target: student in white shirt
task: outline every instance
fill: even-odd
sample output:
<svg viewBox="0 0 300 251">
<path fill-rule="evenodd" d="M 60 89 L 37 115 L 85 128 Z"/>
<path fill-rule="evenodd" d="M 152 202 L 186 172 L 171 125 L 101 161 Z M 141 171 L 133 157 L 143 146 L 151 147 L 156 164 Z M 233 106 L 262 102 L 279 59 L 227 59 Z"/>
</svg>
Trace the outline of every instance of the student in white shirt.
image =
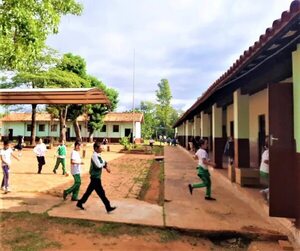
<svg viewBox="0 0 300 251">
<path fill-rule="evenodd" d="M 192 194 L 194 188 L 199 188 L 206 187 L 206 192 L 205 199 L 208 200 L 212 200 L 210 201 L 216 200 L 215 198 L 211 197 L 211 183 L 210 174 L 208 168 L 209 164 L 211 166 L 215 166 L 215 163 L 211 162 L 208 157 L 207 151 L 206 150 L 208 145 L 207 144 L 207 140 L 202 140 L 202 139 L 199 141 L 200 149 L 195 153 L 194 158 L 199 160 L 197 170 L 198 168 L 198 174 L 199 178 L 203 181 L 202 183 L 194 184 L 189 184 L 188 187 L 191 194 Z"/>
<path fill-rule="evenodd" d="M 260 191 L 265 199 L 268 201 L 269 201 L 269 187 L 268 189 L 269 183 L 269 151 L 268 142 L 268 138 L 266 138 L 265 147 L 264 147 L 265 149 L 262 154 L 261 162 L 260 167 L 260 182 L 261 184 L 266 186 L 267 188 Z"/>
<path fill-rule="evenodd" d="M 45 155 L 47 150 L 46 146 L 43 142 L 43 139 L 41 138 L 36 140 L 38 141 L 38 143 L 34 148 L 33 150 L 36 155 L 38 163 L 38 174 L 41 174 L 42 169 L 43 165 L 45 165 L 46 164 L 45 159 Z"/>
<path fill-rule="evenodd" d="M 66 200 L 68 195 L 72 193 L 72 197 L 71 200 L 74 201 L 78 201 L 78 197 L 79 191 L 81 184 L 81 176 L 80 178 L 81 170 L 81 165 L 83 165 L 84 164 L 81 159 L 80 153 L 81 147 L 81 142 L 77 140 L 74 145 L 74 149 L 71 153 L 71 173 L 73 176 L 74 180 L 74 184 L 69 188 L 63 191 L 63 199 Z"/>
<path fill-rule="evenodd" d="M 10 144 L 8 140 L 4 140 L 3 144 L 4 146 L 4 148 L 0 151 L 1 161 L 2 162 L 1 164 L 3 172 L 3 177 L 2 184 L 1 186 L 5 193 L 9 192 L 9 172 L 11 164 L 11 157 L 12 155 L 15 159 L 19 160 L 18 157 L 13 154 L 13 150 L 10 148 Z"/>
</svg>

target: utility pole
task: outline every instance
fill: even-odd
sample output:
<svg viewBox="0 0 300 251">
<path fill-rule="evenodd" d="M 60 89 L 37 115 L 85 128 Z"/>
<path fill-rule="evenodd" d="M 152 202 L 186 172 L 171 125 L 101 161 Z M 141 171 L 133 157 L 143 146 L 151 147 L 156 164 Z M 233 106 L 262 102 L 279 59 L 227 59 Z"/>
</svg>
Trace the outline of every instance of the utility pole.
<svg viewBox="0 0 300 251">
<path fill-rule="evenodd" d="M 132 102 L 132 143 L 134 143 L 134 131 L 135 123 L 134 118 L 135 102 L 134 103 L 135 97 L 135 50 L 134 48 L 133 57 L 133 75 L 132 92 L 133 94 L 132 99 L 133 97 Z"/>
</svg>

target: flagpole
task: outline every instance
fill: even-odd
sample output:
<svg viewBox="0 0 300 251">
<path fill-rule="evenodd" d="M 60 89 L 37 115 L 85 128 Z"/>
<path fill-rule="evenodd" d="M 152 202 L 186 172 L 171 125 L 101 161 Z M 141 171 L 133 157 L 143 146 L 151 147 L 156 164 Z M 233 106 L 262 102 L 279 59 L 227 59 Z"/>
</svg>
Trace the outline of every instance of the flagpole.
<svg viewBox="0 0 300 251">
<path fill-rule="evenodd" d="M 135 104 L 134 99 L 135 101 L 135 49 L 134 47 L 133 56 L 133 74 L 132 91 L 133 95 L 132 96 L 132 126 L 133 124 L 132 131 L 132 140 L 134 140 L 134 116 Z M 134 143 L 133 141 L 132 143 Z"/>
</svg>

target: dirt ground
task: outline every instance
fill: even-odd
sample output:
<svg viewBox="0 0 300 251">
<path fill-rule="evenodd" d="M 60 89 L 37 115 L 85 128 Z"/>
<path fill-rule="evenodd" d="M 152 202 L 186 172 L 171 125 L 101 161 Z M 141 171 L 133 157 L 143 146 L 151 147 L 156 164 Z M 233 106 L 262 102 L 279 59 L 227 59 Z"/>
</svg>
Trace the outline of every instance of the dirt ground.
<svg viewBox="0 0 300 251">
<path fill-rule="evenodd" d="M 182 250 L 191 250 L 198 244 L 204 247 L 209 246 L 205 241 L 189 241 L 190 237 L 184 237 L 179 241 L 179 234 L 175 239 L 167 232 L 150 231 L 147 235 L 146 242 L 145 237 L 138 234 L 127 234 L 128 230 L 116 236 L 99 235 L 97 228 L 93 230 L 85 226 L 97 226 L 99 228 L 100 223 L 92 223 L 88 221 L 83 221 L 67 224 L 58 224 L 71 221 L 63 219 L 52 220 L 39 215 L 33 215 L 26 213 L 15 213 L 7 217 L 2 212 L 1 217 L 1 232 L 6 234 L 1 234 L 1 250 L 55 250 L 59 249 L 64 250 L 138 250 L 142 248 L 146 250 L 152 250 L 156 249 L 165 250 L 173 250 L 179 248 Z M 10 171 L 10 185 L 11 193 L 35 193 L 39 197 L 43 197 L 45 194 L 57 197 L 62 197 L 62 191 L 73 184 L 73 178 L 71 175 L 67 176 L 63 176 L 61 166 L 55 175 L 52 171 L 56 161 L 55 148 L 47 151 L 46 160 L 46 165 L 43 167 L 42 174 L 37 174 L 37 162 L 32 149 L 24 149 L 19 161 L 13 159 L 13 163 Z M 104 172 L 102 177 L 103 185 L 107 195 L 110 199 L 123 198 L 138 198 L 142 187 L 148 172 L 152 165 L 154 155 L 132 154 L 126 154 L 118 153 L 122 146 L 116 145 L 110 146 L 110 152 L 103 152 L 103 158 L 109 161 L 109 165 L 112 171 L 110 174 Z M 157 178 L 153 185 L 150 184 L 148 188 L 149 192 L 144 194 L 145 200 L 154 203 L 158 203 L 159 187 L 158 177 L 160 168 L 160 165 L 155 165 L 154 172 L 150 172 L 152 176 Z M 92 145 L 84 147 L 86 154 L 82 168 L 82 183 L 80 193 L 81 196 L 89 183 L 89 162 L 92 151 Z M 67 171 L 70 171 L 70 154 L 73 148 L 67 147 Z M 138 232 L 143 232 L 142 226 Z M 95 193 L 90 196 L 97 197 Z"/>
<path fill-rule="evenodd" d="M 63 176 L 61 167 L 57 170 L 57 174 L 52 173 L 56 161 L 55 152 L 55 148 L 47 151 L 46 160 L 46 165 L 43 167 L 42 174 L 37 174 L 37 161 L 32 149 L 24 149 L 20 158 L 20 161 L 13 159 L 10 175 L 10 187 L 12 192 L 34 192 L 45 193 L 59 197 L 62 196 L 62 191 L 73 184 L 73 179 L 72 175 L 67 176 Z M 151 164 L 151 159 L 153 159 L 153 155 L 143 155 L 139 154 L 135 155 L 131 154 L 120 154 L 121 146 L 117 145 L 110 146 L 111 152 L 103 152 L 103 158 L 108 161 L 112 172 L 110 174 L 104 171 L 102 177 L 103 186 L 109 198 L 136 198 L 142 185 L 141 183 L 146 174 Z M 89 174 L 90 158 L 92 154 L 92 146 L 88 145 L 82 149 L 86 151 L 86 156 L 83 160 L 84 164 L 82 167 L 82 182 L 80 190 L 80 195 L 83 194 L 89 182 Z M 68 146 L 67 151 L 67 171 L 70 171 L 70 155 L 72 148 Z M 94 194 L 91 196 L 98 196 Z M 0 177 L 2 179 L 2 173 Z"/>
<path fill-rule="evenodd" d="M 105 223 L 82 220 L 50 217 L 46 214 L 31 214 L 27 212 L 1 212 L 0 217 L 0 250 L 140 250 L 230 250 L 245 251 L 249 243 L 240 247 L 234 246 L 239 239 L 234 240 L 234 244 L 228 243 L 221 246 L 207 239 L 184 234 L 173 230 L 114 223 Z M 164 193 L 160 184 L 164 174 L 162 173 L 161 164 L 153 161 L 154 155 L 138 154 L 127 154 L 119 153 L 122 147 L 118 145 L 112 145 L 109 152 L 103 152 L 103 158 L 108 161 L 112 172 L 109 174 L 104 171 L 102 178 L 104 188 L 109 199 L 128 198 L 141 198 L 149 203 L 159 204 L 165 200 L 159 196 Z M 55 175 L 52 170 L 56 161 L 55 155 L 55 149 L 47 150 L 46 163 L 41 174 L 37 174 L 37 161 L 31 149 L 24 149 L 20 161 L 14 160 L 11 168 L 10 177 L 11 194 L 17 193 L 22 194 L 34 193 L 36 197 L 57 199 L 62 201 L 62 191 L 73 184 L 73 176 L 63 176 L 61 167 Z M 93 146 L 89 145 L 84 148 L 86 155 L 82 169 L 82 183 L 79 197 L 83 194 L 89 182 L 89 164 Z M 68 146 L 67 159 L 67 170 L 70 170 L 70 155 L 72 148 Z M 141 196 L 141 191 L 145 189 L 146 193 Z M 95 192 L 91 197 L 96 197 Z"/>
<path fill-rule="evenodd" d="M 1 238 L 0 250 L 5 250 L 86 250 L 165 250 L 221 250 L 214 247 L 214 244 L 208 240 L 189 236 L 182 235 L 175 231 L 155 229 L 138 226 L 132 226 L 117 224 L 103 223 L 79 220 L 75 220 L 52 218 L 41 215 L 34 215 L 26 213 L 3 213 L 0 224 L 2 229 L 5 229 L 5 234 Z"/>
</svg>

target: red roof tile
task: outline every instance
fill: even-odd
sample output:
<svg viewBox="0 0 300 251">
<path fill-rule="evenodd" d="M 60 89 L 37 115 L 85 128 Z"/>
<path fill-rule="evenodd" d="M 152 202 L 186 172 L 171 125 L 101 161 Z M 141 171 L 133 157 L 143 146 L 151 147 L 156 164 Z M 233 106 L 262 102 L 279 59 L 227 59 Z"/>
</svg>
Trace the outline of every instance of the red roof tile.
<svg viewBox="0 0 300 251">
<path fill-rule="evenodd" d="M 143 113 L 133 113 L 135 114 L 129 113 L 123 113 L 111 112 L 113 113 L 108 113 L 104 118 L 104 122 L 132 122 L 133 120 L 136 122 L 143 122 Z M 26 122 L 30 122 L 31 120 L 31 113 L 10 113 L 1 118 L 0 121 L 6 122 L 21 122 L 19 121 Z M 49 121 L 52 119 L 51 118 L 50 114 L 46 113 L 37 113 L 36 116 L 36 121 Z M 80 121 L 86 121 L 86 116 L 82 115 L 83 116 L 79 116 L 77 120 Z M 58 121 L 58 119 L 53 119 L 54 121 Z"/>
</svg>

